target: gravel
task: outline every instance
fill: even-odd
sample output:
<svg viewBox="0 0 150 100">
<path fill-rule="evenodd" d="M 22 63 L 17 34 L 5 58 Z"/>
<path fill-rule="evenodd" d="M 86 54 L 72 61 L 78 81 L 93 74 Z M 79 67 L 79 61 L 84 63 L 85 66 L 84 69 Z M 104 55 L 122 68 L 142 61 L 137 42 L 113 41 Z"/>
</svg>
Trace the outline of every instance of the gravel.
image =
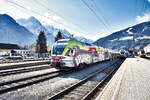
<svg viewBox="0 0 150 100">
<path fill-rule="evenodd" d="M 40 61 L 29 61 L 23 62 L 19 62 L 15 63 L 17 62 L 13 63 L 14 62 L 10 63 L 6 63 L 0 64 L 0 68 L 2 66 L 14 65 L 25 64 L 35 63 L 42 62 L 46 62 L 50 60 L 42 60 Z"/>
<path fill-rule="evenodd" d="M 35 85 L 30 86 L 10 92 L 0 95 L 0 100 L 31 100 L 39 100 L 44 99 L 48 96 L 51 96 L 65 88 L 77 82 L 87 76 L 91 73 L 92 73 L 101 68 L 105 67 L 109 65 L 115 61 L 117 61 L 115 60 L 111 62 L 109 62 L 103 63 L 91 66 L 91 67 L 84 70 L 81 70 L 77 72 L 69 74 L 59 77 L 54 78 L 47 81 L 42 82 L 38 84 L 33 84 Z M 45 70 L 33 72 L 22 74 L 10 76 L 5 77 L 6 79 L 0 78 L 1 79 L 5 80 L 6 81 L 8 77 L 9 78 L 8 80 L 17 78 L 21 78 L 25 76 L 25 77 L 35 74 L 33 75 L 48 71 L 54 70 L 55 69 L 51 69 L 49 70 Z M 97 76 L 98 77 L 103 77 L 104 75 L 104 73 L 102 73 Z M 96 78 L 92 80 L 94 81 L 98 81 L 95 79 L 99 79 L 100 78 Z"/>
<path fill-rule="evenodd" d="M 7 76 L 0 76 L 0 83 L 3 82 L 9 81 L 12 80 L 21 79 L 27 77 L 38 75 L 50 72 L 57 71 L 55 68 L 49 68 L 51 69 L 47 69 L 36 71 L 30 72 L 18 74 Z"/>
</svg>

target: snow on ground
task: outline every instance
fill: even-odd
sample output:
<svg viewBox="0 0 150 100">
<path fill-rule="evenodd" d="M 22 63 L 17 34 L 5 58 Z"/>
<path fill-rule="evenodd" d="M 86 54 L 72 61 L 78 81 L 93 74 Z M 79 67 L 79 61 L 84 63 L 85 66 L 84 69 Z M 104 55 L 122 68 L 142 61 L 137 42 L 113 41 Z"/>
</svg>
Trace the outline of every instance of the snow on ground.
<svg viewBox="0 0 150 100">
<path fill-rule="evenodd" d="M 127 37 L 123 37 L 119 39 L 118 40 L 117 38 L 109 41 L 113 42 L 119 40 L 123 41 L 124 40 L 129 40 L 133 39 L 133 36 L 125 36 Z"/>
<path fill-rule="evenodd" d="M 117 38 L 109 41 L 111 41 L 111 42 L 119 40 Z"/>
<path fill-rule="evenodd" d="M 126 36 L 128 37 L 123 37 L 118 40 L 129 40 L 133 39 L 133 36 Z"/>
<path fill-rule="evenodd" d="M 53 95 L 55 93 L 60 91 L 66 87 L 67 87 L 75 83 L 76 82 L 77 82 L 87 76 L 91 73 L 92 73 L 98 70 L 103 67 L 105 67 L 109 65 L 115 61 L 115 60 L 111 62 L 107 62 L 91 66 L 90 68 L 83 70 L 81 70 L 77 72 L 65 75 L 61 77 L 54 78 L 47 81 L 41 82 L 41 83 L 26 87 L 26 88 L 19 89 L 16 91 L 11 92 L 4 94 L 3 93 L 0 97 L 1 100 L 6 100 L 8 98 L 12 100 L 35 100 L 40 99 L 40 100 L 45 98 L 45 97 Z"/>
<path fill-rule="evenodd" d="M 148 29 L 150 28 L 149 26 L 147 26 L 143 28 L 142 32 L 143 32 Z"/>
<path fill-rule="evenodd" d="M 130 28 L 126 31 L 130 34 L 133 34 L 133 32 L 129 31 L 133 29 L 131 28 Z"/>
<path fill-rule="evenodd" d="M 30 72 L 18 74 L 7 76 L 1 76 L 0 79 L 1 80 L 0 83 L 2 82 L 6 82 L 7 81 L 19 79 L 27 77 L 29 77 L 42 74 L 55 71 L 57 70 L 53 68 L 49 68 L 51 69 L 47 69 L 36 71 Z"/>
<path fill-rule="evenodd" d="M 150 39 L 150 36 L 144 36 L 142 37 L 138 37 L 135 39 Z"/>
<path fill-rule="evenodd" d="M 2 66 L 14 65 L 25 64 L 33 63 L 46 62 L 50 60 L 43 60 L 45 61 L 42 60 L 40 61 L 29 61 L 25 62 L 13 63 L 6 63 L 0 64 L 0 68 Z"/>
<path fill-rule="evenodd" d="M 100 73 L 95 76 L 97 77 L 92 78 L 92 81 L 98 81 L 98 82 L 104 78 L 107 74 L 105 73 Z"/>
<path fill-rule="evenodd" d="M 49 66 L 50 69 L 50 65 L 46 64 L 43 65 L 39 65 L 27 67 L 22 67 L 10 69 L 2 70 L 0 70 L 0 74 L 2 72 L 8 71 L 21 70 L 26 69 L 35 68 L 42 67 Z"/>
</svg>

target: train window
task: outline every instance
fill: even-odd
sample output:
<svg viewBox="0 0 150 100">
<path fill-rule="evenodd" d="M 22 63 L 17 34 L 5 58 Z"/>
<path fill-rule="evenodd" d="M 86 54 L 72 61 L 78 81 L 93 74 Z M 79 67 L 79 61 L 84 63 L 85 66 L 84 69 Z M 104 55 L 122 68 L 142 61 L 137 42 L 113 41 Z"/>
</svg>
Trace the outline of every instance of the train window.
<svg viewBox="0 0 150 100">
<path fill-rule="evenodd" d="M 100 53 L 100 48 L 98 48 L 98 53 Z"/>
<path fill-rule="evenodd" d="M 73 50 L 71 48 L 67 51 L 66 56 L 73 56 Z"/>
<path fill-rule="evenodd" d="M 98 54 L 96 50 L 94 53 L 95 56 L 98 56 Z"/>
<path fill-rule="evenodd" d="M 57 43 L 68 43 L 68 41 L 57 41 Z"/>
</svg>

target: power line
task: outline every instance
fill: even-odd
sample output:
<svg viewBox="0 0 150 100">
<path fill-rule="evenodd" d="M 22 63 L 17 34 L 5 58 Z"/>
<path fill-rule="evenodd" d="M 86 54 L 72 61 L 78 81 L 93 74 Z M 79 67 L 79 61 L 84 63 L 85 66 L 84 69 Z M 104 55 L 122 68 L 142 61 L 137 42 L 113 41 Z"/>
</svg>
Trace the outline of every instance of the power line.
<svg viewBox="0 0 150 100">
<path fill-rule="evenodd" d="M 137 16 L 137 12 L 138 8 L 137 10 L 138 4 L 138 0 L 135 0 L 135 6 L 133 6 L 134 8 L 134 14 L 133 12 L 135 18 L 136 14 Z"/>
<path fill-rule="evenodd" d="M 50 12 L 54 13 L 54 14 L 59 16 L 66 21 L 67 21 L 66 18 L 57 12 L 49 8 L 43 4 L 41 3 L 37 0 L 32 0 L 41 6 L 45 8 Z M 81 30 L 82 30 L 84 29 L 83 28 L 77 24 L 70 21 L 69 23 L 71 23 L 73 25 L 77 28 Z M 83 33 L 82 31 L 81 33 Z M 81 29 L 81 28 L 82 28 L 82 29 Z"/>
<path fill-rule="evenodd" d="M 141 12 L 142 11 L 144 14 L 145 12 L 145 7 L 147 2 L 145 1 L 147 0 L 143 0 L 143 4 Z"/>
<path fill-rule="evenodd" d="M 144 14 L 146 12 L 148 4 L 148 1 L 146 1 L 144 8 Z"/>
<path fill-rule="evenodd" d="M 40 13 L 30 9 L 28 9 L 25 7 L 21 5 L 20 5 L 17 3 L 7 0 L 6 1 L 21 8 L 29 11 L 35 14 L 39 15 L 48 19 L 50 19 L 54 21 L 54 22 L 66 27 L 70 29 L 71 29 L 73 28 L 60 22 L 54 20 L 47 16 L 45 16 Z"/>
<path fill-rule="evenodd" d="M 95 16 L 98 20 L 99 22 L 103 24 L 108 32 L 112 33 L 107 26 L 101 19 L 95 11 L 83 0 L 81 0 L 88 8 Z"/>
<path fill-rule="evenodd" d="M 106 19 L 105 16 L 103 16 L 102 12 L 98 6 L 97 5 L 95 1 L 93 0 L 91 0 L 95 6 L 97 10 L 100 10 L 98 11 L 102 14 L 98 14 L 101 15 L 102 20 L 104 21 L 107 26 L 111 27 L 110 29 L 112 29 L 111 25 L 110 24 Z"/>
</svg>

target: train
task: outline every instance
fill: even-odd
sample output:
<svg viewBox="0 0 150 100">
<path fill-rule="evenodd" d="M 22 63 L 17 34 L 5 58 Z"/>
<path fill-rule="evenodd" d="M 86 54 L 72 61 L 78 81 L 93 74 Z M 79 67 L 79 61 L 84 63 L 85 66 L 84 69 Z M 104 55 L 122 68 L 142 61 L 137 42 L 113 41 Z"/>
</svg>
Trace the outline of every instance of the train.
<svg viewBox="0 0 150 100">
<path fill-rule="evenodd" d="M 52 56 L 51 62 L 51 66 L 56 68 L 61 69 L 78 68 L 82 68 L 83 66 L 95 63 L 106 60 L 115 59 L 119 54 L 119 52 L 107 49 L 107 48 L 100 47 L 95 45 L 81 42 L 75 39 L 61 39 L 57 41 L 56 41 L 52 47 L 51 57 Z"/>
<path fill-rule="evenodd" d="M 137 56 L 142 57 L 146 57 L 146 54 L 144 50 L 140 50 L 142 51 L 137 52 Z"/>
<path fill-rule="evenodd" d="M 131 55 L 128 51 L 124 50 L 120 50 L 119 53 L 120 54 L 119 58 L 123 58 L 123 59 Z"/>
</svg>

